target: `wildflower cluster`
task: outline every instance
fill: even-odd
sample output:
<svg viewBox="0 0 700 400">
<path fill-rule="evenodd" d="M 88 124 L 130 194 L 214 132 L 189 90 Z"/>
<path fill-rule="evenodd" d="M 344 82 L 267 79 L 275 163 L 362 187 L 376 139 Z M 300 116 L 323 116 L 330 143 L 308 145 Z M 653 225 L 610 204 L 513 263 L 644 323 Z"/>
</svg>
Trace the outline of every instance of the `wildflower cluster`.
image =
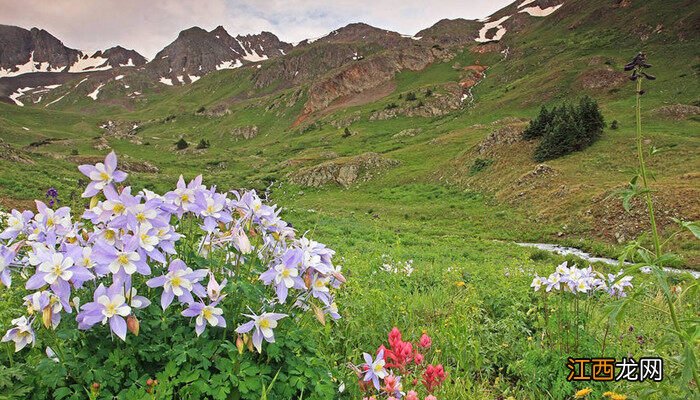
<svg viewBox="0 0 700 400">
<path fill-rule="evenodd" d="M 358 376 L 360 387 L 363 392 L 371 394 L 364 399 L 375 400 L 379 397 L 384 397 L 390 400 L 402 398 L 409 400 L 419 400 L 417 390 L 420 383 L 428 394 L 425 400 L 438 400 L 432 394 L 445 380 L 446 374 L 441 364 L 434 365 L 426 363 L 425 358 L 432 346 L 432 340 L 427 334 L 423 334 L 417 343 L 402 340 L 402 335 L 398 328 L 394 327 L 388 335 L 388 348 L 382 344 L 378 349 L 375 357 L 367 353 L 362 354 L 366 363 L 353 367 Z M 404 384 L 414 389 L 404 393 Z"/>
<path fill-rule="evenodd" d="M 578 268 L 574 265 L 570 267 L 564 262 L 558 266 L 554 272 L 547 277 L 541 277 L 536 275 L 531 284 L 534 291 L 539 291 L 543 286 L 547 292 L 554 291 L 570 292 L 575 294 L 582 293 L 590 293 L 596 291 L 605 291 L 611 296 L 617 298 L 626 297 L 625 289 L 632 286 L 632 276 L 623 276 L 622 270 L 615 274 L 608 274 L 607 277 L 601 273 L 593 270 L 591 266 L 583 269 Z"/>
<path fill-rule="evenodd" d="M 380 268 L 381 271 L 397 274 L 402 274 L 408 277 L 410 277 L 414 270 L 413 263 L 412 258 L 404 262 L 398 261 L 394 261 L 389 255 L 383 254 L 382 257 L 382 265 Z"/>
<path fill-rule="evenodd" d="M 175 189 L 161 196 L 146 189 L 133 194 L 130 186 L 118 187 L 127 177 L 127 173 L 117 170 L 117 156 L 112 151 L 101 164 L 81 165 L 78 169 L 91 180 L 82 196 L 90 199 L 90 206 L 83 211 L 80 219 L 74 219 L 68 207 L 54 208 L 36 200 L 37 212 L 13 210 L 6 218 L 6 227 L 0 234 L 0 282 L 9 288 L 14 277 L 21 276 L 29 293 L 24 299 L 28 314 L 12 321 L 13 327 L 3 336 L 2 341 L 14 341 L 16 351 L 36 342 L 35 329 L 40 322 L 48 329 L 56 329 L 65 314 L 76 314 L 77 328 L 86 330 L 98 325 L 108 325 L 111 332 L 126 341 L 127 330 L 137 336 L 140 324 L 135 311 L 151 306 L 151 300 L 138 294 L 145 287 L 159 289 L 161 309 L 166 310 L 175 302 L 182 308 L 181 315 L 195 319 L 195 333 L 200 336 L 207 327 L 224 328 L 238 316 L 224 314 L 222 303 L 229 295 L 230 281 L 255 281 L 274 289 L 275 298 L 261 300 L 260 312 L 242 314 L 251 320 L 241 324 L 236 331 L 248 341 L 247 333 L 253 330 L 252 343 L 260 353 L 263 339 L 274 343 L 274 331 L 279 320 L 289 315 L 273 312 L 287 303 L 285 310 L 314 308 L 321 315 L 340 318 L 333 293 L 344 281 L 340 268 L 331 262 L 335 251 L 305 237 L 297 238 L 295 230 L 279 217 L 280 209 L 263 203 L 255 192 L 218 192 L 216 188 L 203 186 L 201 175 L 187 183 L 180 177 Z M 196 268 L 200 259 L 205 259 L 207 268 Z"/>
</svg>

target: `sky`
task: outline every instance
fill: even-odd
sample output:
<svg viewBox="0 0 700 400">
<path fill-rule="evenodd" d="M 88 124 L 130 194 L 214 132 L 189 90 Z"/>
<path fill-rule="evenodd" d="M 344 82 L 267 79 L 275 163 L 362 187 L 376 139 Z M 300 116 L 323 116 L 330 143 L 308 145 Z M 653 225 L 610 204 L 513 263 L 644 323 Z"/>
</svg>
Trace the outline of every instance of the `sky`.
<svg viewBox="0 0 700 400">
<path fill-rule="evenodd" d="M 15 25 L 28 29 L 32 27 L 43 28 L 61 40 L 68 47 L 84 50 L 104 49 L 117 45 L 136 50 L 150 60 L 157 52 L 175 39 L 180 31 L 196 25 L 209 31 L 221 24 L 231 35 L 258 33 L 264 30 L 272 32 L 286 42 L 295 42 L 324 35 L 333 30 L 353 22 L 364 22 L 374 26 L 411 35 L 444 18 L 478 19 L 490 15 L 514 0 L 435 0 L 431 1 L 409 0 L 256 0 L 49 0 L 0 0 L 0 24 Z"/>
</svg>

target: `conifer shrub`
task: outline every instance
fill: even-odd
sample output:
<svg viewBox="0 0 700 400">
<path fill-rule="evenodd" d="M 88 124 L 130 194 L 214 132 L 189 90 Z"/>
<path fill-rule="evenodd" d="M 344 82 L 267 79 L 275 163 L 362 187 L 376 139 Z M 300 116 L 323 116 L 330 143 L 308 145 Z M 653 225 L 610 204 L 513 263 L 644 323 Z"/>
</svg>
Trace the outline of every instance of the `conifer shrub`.
<svg viewBox="0 0 700 400">
<path fill-rule="evenodd" d="M 544 105 L 541 109 L 539 115 L 534 119 L 523 133 L 524 140 L 542 139 L 534 153 L 534 161 L 541 162 L 557 158 L 587 148 L 599 139 L 605 126 L 604 119 L 596 101 L 585 95 L 576 106 L 565 104 L 548 110 Z"/>
</svg>

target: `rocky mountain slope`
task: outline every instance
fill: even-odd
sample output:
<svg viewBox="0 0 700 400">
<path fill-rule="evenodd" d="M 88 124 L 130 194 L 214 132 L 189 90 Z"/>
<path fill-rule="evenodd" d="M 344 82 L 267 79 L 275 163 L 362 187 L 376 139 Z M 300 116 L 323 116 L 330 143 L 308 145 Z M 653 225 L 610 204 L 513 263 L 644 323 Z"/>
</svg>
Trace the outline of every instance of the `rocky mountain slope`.
<svg viewBox="0 0 700 400">
<path fill-rule="evenodd" d="M 11 77 L 29 73 L 42 72 L 64 72 L 77 73 L 103 70 L 120 67 L 129 67 L 140 66 L 146 64 L 146 59 L 135 51 L 125 49 L 119 46 L 102 51 L 90 53 L 68 48 L 58 39 L 43 29 L 33 28 L 29 30 L 14 26 L 0 25 L 0 78 Z"/>
<path fill-rule="evenodd" d="M 293 48 L 291 44 L 280 41 L 278 37 L 269 32 L 263 32 L 259 34 L 233 37 L 221 26 L 209 32 L 196 26 L 181 32 L 175 40 L 158 53 L 155 57 L 146 67 L 146 71 L 164 84 L 179 84 L 190 83 L 213 71 L 237 68 L 249 63 L 262 61 L 283 56 Z"/>
</svg>

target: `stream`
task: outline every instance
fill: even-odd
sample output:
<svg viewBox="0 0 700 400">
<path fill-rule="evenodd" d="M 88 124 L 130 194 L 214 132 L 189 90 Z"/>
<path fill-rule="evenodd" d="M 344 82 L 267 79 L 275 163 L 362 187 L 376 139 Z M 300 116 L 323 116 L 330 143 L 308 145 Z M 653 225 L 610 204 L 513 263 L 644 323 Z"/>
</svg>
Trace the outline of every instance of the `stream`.
<svg viewBox="0 0 700 400">
<path fill-rule="evenodd" d="M 602 262 L 611 265 L 619 265 L 619 261 L 615 259 L 601 257 L 597 257 L 583 251 L 583 250 L 571 247 L 567 247 L 554 244 L 538 243 L 518 243 L 514 243 L 523 247 L 531 247 L 566 256 L 567 255 L 573 255 L 590 262 Z M 696 279 L 700 279 L 700 271 L 698 271 L 687 269 L 663 268 L 664 271 L 677 274 L 682 273 L 689 273 Z M 630 265 L 630 263 L 625 263 L 626 265 Z"/>
</svg>

